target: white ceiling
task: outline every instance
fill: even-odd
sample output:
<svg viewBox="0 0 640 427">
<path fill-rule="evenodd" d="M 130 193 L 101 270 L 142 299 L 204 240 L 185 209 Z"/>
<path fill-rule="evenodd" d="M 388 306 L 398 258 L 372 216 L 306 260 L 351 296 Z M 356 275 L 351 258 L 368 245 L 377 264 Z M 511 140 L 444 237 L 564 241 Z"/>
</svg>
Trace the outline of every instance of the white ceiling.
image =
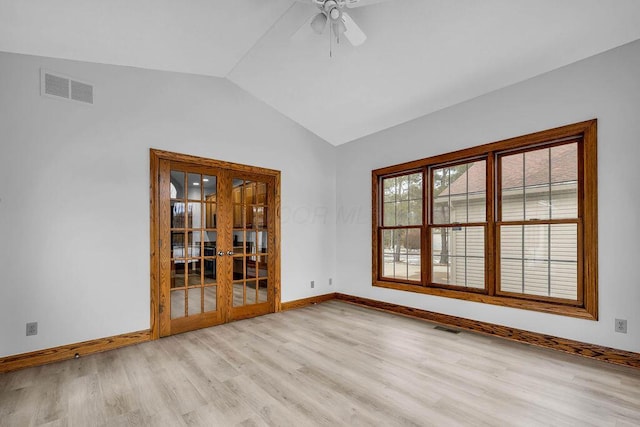
<svg viewBox="0 0 640 427">
<path fill-rule="evenodd" d="M 640 38 L 640 0 L 393 0 L 347 10 L 368 37 L 367 43 L 355 49 L 345 41 L 333 46 L 333 56 L 329 58 L 329 37 L 312 34 L 291 37 L 317 11 L 313 6 L 289 0 L 28 0 L 0 0 L 0 51 L 12 52 L 145 68 L 225 77 L 335 146 L 347 142 L 565 65 Z"/>
</svg>

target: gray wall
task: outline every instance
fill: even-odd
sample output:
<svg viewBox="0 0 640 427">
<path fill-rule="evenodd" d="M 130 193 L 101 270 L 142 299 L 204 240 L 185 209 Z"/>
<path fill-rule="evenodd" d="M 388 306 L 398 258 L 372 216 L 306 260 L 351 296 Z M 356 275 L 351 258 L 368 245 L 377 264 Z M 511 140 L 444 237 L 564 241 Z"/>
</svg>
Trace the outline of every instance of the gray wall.
<svg viewBox="0 0 640 427">
<path fill-rule="evenodd" d="M 637 162 L 640 157 L 640 42 L 635 42 L 526 81 L 338 147 L 337 160 L 337 253 L 340 290 L 345 293 L 424 309 L 632 351 L 640 351 L 640 287 L 638 269 L 640 254 L 640 222 L 637 218 L 640 207 L 640 169 Z M 599 299 L 600 321 L 592 321 L 380 288 L 371 287 L 371 193 L 370 174 L 373 169 L 543 130 L 593 118 L 598 118 L 599 180 Z M 628 334 L 614 333 L 614 318 L 628 318 Z M 356 211 L 361 215 L 347 215 Z"/>
<path fill-rule="evenodd" d="M 640 154 L 640 41 L 342 146 L 334 148 L 227 81 L 222 79 L 0 53 L 0 357 L 19 353 L 149 328 L 149 192 L 148 151 L 150 147 L 282 170 L 282 301 L 288 301 L 336 291 L 633 351 L 640 351 L 640 289 L 637 271 L 640 250 L 638 221 L 640 169 L 635 166 Z M 380 288 L 371 287 L 371 221 L 370 174 L 372 169 L 593 118 L 599 118 L 599 293 L 600 321 L 596 322 Z M 39 71 L 41 67 L 96 84 L 95 105 L 90 106 L 39 96 Z M 628 335 L 613 332 L 614 318 L 629 319 Z M 25 322 L 39 321 L 39 335 L 25 338 Z M 316 280 L 316 289 L 309 289 L 309 280 Z M 334 286 L 328 286 L 328 277 L 334 277 Z"/>
<path fill-rule="evenodd" d="M 149 328 L 149 147 L 282 170 L 282 302 L 334 291 L 327 283 L 335 271 L 335 148 L 224 79 L 0 53 L 0 357 Z M 40 67 L 95 84 L 95 106 L 40 96 Z M 39 335 L 25 337 L 25 322 L 39 321 Z M 316 288 L 310 290 L 309 281 L 316 280 Z"/>
</svg>

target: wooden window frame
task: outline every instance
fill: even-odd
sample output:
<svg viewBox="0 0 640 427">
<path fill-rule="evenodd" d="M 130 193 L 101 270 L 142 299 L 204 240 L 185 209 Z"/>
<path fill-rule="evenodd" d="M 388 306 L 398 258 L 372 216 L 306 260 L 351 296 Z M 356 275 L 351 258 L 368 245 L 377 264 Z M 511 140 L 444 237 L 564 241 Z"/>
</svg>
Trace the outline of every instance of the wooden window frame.
<svg viewBox="0 0 640 427">
<path fill-rule="evenodd" d="M 380 211 L 380 224 L 377 235 L 379 239 L 382 239 L 382 234 L 384 230 L 399 230 L 420 229 L 420 242 L 424 241 L 425 237 L 423 224 L 401 225 L 384 225 L 384 211 L 383 207 Z M 418 173 L 422 173 L 422 223 L 424 223 L 424 219 L 427 209 L 427 203 L 425 203 L 426 186 L 428 182 L 425 178 L 426 178 L 423 168 L 417 168 L 419 169 L 402 171 L 398 173 L 388 174 L 380 179 L 389 179 Z M 385 278 L 385 280 L 395 283 L 402 284 L 407 284 L 411 286 L 418 286 L 425 281 L 425 273 L 423 269 L 421 272 L 421 278 L 419 281 L 390 278 Z M 421 251 L 421 265 L 424 265 L 425 259 L 424 251 Z M 382 250 L 379 254 L 381 260 L 384 256 Z M 382 198 L 382 207 L 384 204 L 384 198 Z"/>
<path fill-rule="evenodd" d="M 501 236 L 499 230 L 500 226 L 517 226 L 575 224 L 577 229 L 577 240 L 576 244 L 578 253 L 583 253 L 583 230 L 581 221 L 584 204 L 582 194 L 583 185 L 578 184 L 577 201 L 577 218 L 561 218 L 535 219 L 503 220 L 502 215 L 502 174 L 501 161 L 504 156 L 515 154 L 525 154 L 536 150 L 557 147 L 567 144 L 577 143 L 577 156 L 578 160 L 577 171 L 579 177 L 582 173 L 583 146 L 581 137 L 576 137 L 546 144 L 524 147 L 524 148 L 496 154 L 496 186 L 497 190 L 496 201 L 496 247 L 500 247 Z M 534 300 L 540 300 L 581 307 L 584 302 L 584 286 L 581 286 L 582 280 L 582 257 L 577 257 L 577 297 L 575 301 L 556 297 L 516 293 L 496 289 L 496 296 L 512 296 Z M 496 283 L 500 283 L 500 264 L 496 263 Z"/>
<path fill-rule="evenodd" d="M 372 282 L 373 286 L 432 295 L 593 320 L 598 319 L 597 216 L 597 119 L 586 121 L 431 157 L 378 169 L 372 171 Z M 531 149 L 537 146 L 546 146 L 579 138 L 578 151 L 578 296 L 577 302 L 548 297 L 539 298 L 528 295 L 510 294 L 497 291 L 498 264 L 497 251 L 497 225 L 499 217 L 497 209 L 498 185 L 497 159 L 500 154 L 511 151 Z M 455 286 L 437 285 L 430 283 L 431 257 L 431 245 L 428 241 L 431 224 L 431 175 L 430 168 L 459 163 L 484 157 L 486 161 L 486 203 L 487 209 L 485 251 L 485 289 L 466 289 Z M 381 229 L 381 207 L 382 194 L 381 179 L 402 174 L 423 170 L 423 221 L 421 233 L 422 239 L 422 280 L 420 284 L 382 277 Z"/>
<path fill-rule="evenodd" d="M 435 221 L 433 206 L 435 202 L 433 193 L 430 191 L 424 195 L 428 198 L 427 205 L 429 206 L 425 225 L 427 238 L 429 239 L 433 228 L 448 229 L 452 229 L 457 226 L 465 228 L 476 227 L 482 227 L 484 232 L 485 246 L 485 254 L 484 259 L 487 259 L 487 245 L 488 227 L 489 223 L 487 219 L 491 216 L 489 209 L 490 204 L 485 202 L 485 221 L 476 221 L 437 223 Z M 427 281 L 431 286 L 460 291 L 474 293 L 487 293 L 487 279 L 488 270 L 486 260 L 484 270 L 485 284 L 485 288 L 474 288 L 457 285 L 437 283 L 433 281 L 432 259 L 432 248 L 430 244 L 427 244 L 427 249 L 430 255 L 428 259 L 429 264 L 423 264 L 427 269 Z M 486 154 L 473 158 L 466 158 L 453 162 L 449 162 L 442 164 L 429 164 L 425 168 L 429 178 L 429 191 L 434 180 L 434 172 L 436 169 L 447 168 L 473 163 L 479 161 L 485 161 L 485 186 L 488 181 L 486 172 L 488 163 Z M 485 200 L 487 192 L 485 188 Z"/>
</svg>

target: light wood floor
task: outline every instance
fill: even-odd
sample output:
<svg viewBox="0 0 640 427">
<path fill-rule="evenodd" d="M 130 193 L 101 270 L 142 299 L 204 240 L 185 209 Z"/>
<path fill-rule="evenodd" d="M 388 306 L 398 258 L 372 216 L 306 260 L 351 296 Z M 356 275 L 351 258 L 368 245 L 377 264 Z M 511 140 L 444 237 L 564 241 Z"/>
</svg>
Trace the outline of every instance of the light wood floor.
<svg viewBox="0 0 640 427">
<path fill-rule="evenodd" d="M 203 426 L 266 425 L 308 426 L 316 425 L 379 426 L 412 425 L 427 426 L 476 425 L 640 426 L 640 371 L 470 333 L 454 334 L 434 329 L 430 323 L 350 305 L 337 300 L 322 304 L 233 323 L 69 361 L 0 375 L 0 426 L 46 425 L 51 426 L 138 425 L 161 426 L 199 425 Z"/>
</svg>

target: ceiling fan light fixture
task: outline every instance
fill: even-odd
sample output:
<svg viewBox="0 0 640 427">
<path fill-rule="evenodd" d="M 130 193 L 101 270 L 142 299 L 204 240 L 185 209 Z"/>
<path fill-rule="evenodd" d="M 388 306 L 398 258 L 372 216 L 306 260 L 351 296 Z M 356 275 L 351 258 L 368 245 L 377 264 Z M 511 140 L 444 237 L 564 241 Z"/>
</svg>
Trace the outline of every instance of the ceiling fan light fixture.
<svg viewBox="0 0 640 427">
<path fill-rule="evenodd" d="M 346 27 L 342 20 L 338 20 L 338 21 L 331 22 L 332 30 L 335 35 L 339 37 L 340 36 L 344 34 L 346 30 Z"/>
<path fill-rule="evenodd" d="M 364 43 L 367 37 L 364 33 L 349 15 L 344 8 L 347 7 L 365 6 L 371 2 L 377 2 L 385 0 L 297 0 L 297 1 L 311 4 L 316 6 L 318 12 L 308 20 L 306 24 L 302 25 L 292 38 L 298 34 L 308 33 L 313 32 L 319 35 L 324 33 L 327 26 L 329 27 L 329 40 L 332 42 L 334 38 L 338 44 L 343 35 L 354 46 L 358 46 Z M 331 55 L 331 42 L 330 44 L 330 57 Z"/>
<path fill-rule="evenodd" d="M 314 32 L 318 34 L 322 34 L 326 25 L 327 20 L 327 16 L 323 13 L 318 13 L 313 19 L 310 24 L 310 25 Z"/>
</svg>

